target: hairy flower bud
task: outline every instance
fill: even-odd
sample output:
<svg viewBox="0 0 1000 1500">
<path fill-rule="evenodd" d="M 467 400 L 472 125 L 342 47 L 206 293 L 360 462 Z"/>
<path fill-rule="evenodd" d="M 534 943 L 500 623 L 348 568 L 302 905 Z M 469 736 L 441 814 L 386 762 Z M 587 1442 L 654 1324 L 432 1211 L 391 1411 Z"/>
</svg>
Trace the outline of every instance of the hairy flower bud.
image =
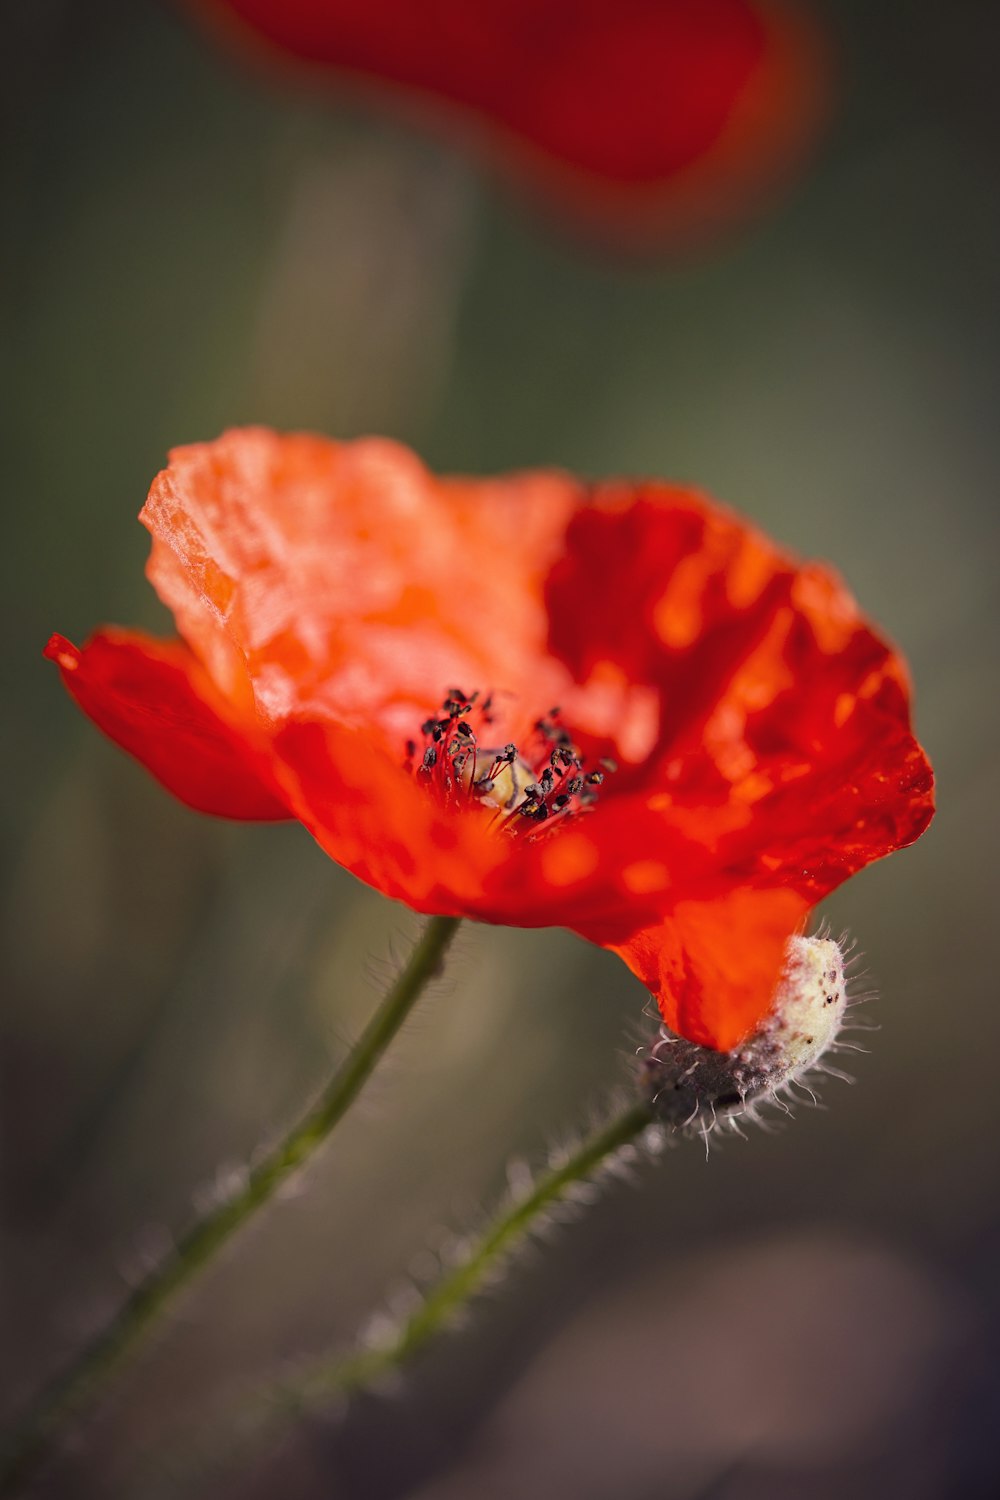
<svg viewBox="0 0 1000 1500">
<path fill-rule="evenodd" d="M 737 1129 L 739 1116 L 754 1118 L 759 1105 L 770 1100 L 782 1105 L 783 1094 L 812 1070 L 834 1072 L 820 1061 L 836 1043 L 848 1004 L 844 956 L 838 943 L 829 937 L 794 937 L 789 941 L 785 966 L 768 1013 L 758 1027 L 730 1051 L 717 1051 L 689 1041 L 661 1026 L 660 1037 L 642 1058 L 642 1086 L 658 1119 L 678 1130 L 705 1133 L 719 1123 Z"/>
</svg>

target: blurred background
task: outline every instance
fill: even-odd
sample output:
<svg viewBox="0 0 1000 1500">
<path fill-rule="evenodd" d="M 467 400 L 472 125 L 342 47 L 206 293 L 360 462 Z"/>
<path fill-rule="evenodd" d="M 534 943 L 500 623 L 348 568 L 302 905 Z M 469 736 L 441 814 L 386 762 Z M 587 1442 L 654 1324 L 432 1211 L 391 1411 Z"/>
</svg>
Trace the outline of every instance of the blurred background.
<svg viewBox="0 0 1000 1500">
<path fill-rule="evenodd" d="M 1000 342 L 1000 203 L 996 190 L 998 11 L 970 0 L 939 6 L 840 0 L 825 13 L 841 61 L 834 119 L 810 169 L 772 212 L 696 257 L 620 259 L 594 249 L 447 145 L 364 106 L 261 81 L 167 5 L 147 0 L 40 0 L 4 7 L 4 568 L 2 1162 L 0 1378 L 9 1415 L 102 1317 L 196 1197 L 297 1111 L 371 1011 L 390 952 L 404 952 L 416 922 L 333 867 L 297 826 L 229 826 L 185 811 L 80 717 L 39 652 L 52 629 L 78 640 L 102 620 L 170 628 L 142 575 L 148 540 L 134 517 L 168 448 L 246 422 L 401 437 L 443 471 L 558 464 L 589 475 L 646 472 L 704 485 L 800 553 L 831 559 L 910 659 L 919 729 L 938 771 L 941 813 L 920 845 L 853 879 L 824 909 L 859 938 L 880 991 L 871 1053 L 781 1132 L 711 1151 L 679 1146 L 513 1272 L 464 1331 L 437 1344 L 392 1396 L 366 1396 L 200 1478 L 185 1445 L 219 1400 L 303 1354 L 341 1345 L 502 1192 L 508 1163 L 581 1124 L 623 1073 L 645 997 L 619 962 L 562 933 L 467 929 L 444 981 L 296 1195 L 276 1204 L 201 1283 L 37 1487 L 43 1496 L 160 1494 L 378 1500 L 653 1500 L 996 1495 L 1000 1490 L 997 1065 L 1000 1031 L 994 935 L 998 798 L 996 391 Z"/>
</svg>

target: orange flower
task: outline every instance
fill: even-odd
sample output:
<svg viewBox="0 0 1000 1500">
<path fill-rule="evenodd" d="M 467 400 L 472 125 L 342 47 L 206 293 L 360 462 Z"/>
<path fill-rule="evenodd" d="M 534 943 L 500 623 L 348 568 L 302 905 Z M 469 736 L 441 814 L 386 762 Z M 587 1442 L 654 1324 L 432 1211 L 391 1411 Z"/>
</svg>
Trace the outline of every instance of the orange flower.
<svg viewBox="0 0 1000 1500">
<path fill-rule="evenodd" d="M 220 0 L 189 0 L 239 45 L 305 62 L 351 86 L 380 90 L 398 106 L 433 118 L 530 182 L 545 202 L 559 201 L 614 238 L 657 242 L 695 238 L 748 210 L 796 166 L 814 139 L 827 105 L 826 54 L 818 29 L 798 5 L 781 0 L 490 0 Z"/>
<path fill-rule="evenodd" d="M 252 428 L 176 451 L 153 485 L 141 518 L 154 537 L 148 575 L 176 619 L 181 640 L 167 642 L 108 628 L 79 650 L 58 636 L 46 648 L 80 707 L 182 800 L 203 811 L 244 819 L 299 818 L 333 858 L 369 884 L 418 911 L 523 926 L 563 925 L 617 952 L 656 995 L 667 1023 L 692 1040 L 729 1049 L 766 1011 L 787 941 L 819 899 L 854 871 L 918 837 L 932 816 L 932 773 L 910 730 L 906 671 L 833 574 L 818 565 L 799 565 L 743 522 L 696 493 L 658 483 L 605 483 L 589 489 L 563 473 L 529 473 L 492 480 L 435 479 L 408 450 L 382 439 L 343 443 Z"/>
</svg>

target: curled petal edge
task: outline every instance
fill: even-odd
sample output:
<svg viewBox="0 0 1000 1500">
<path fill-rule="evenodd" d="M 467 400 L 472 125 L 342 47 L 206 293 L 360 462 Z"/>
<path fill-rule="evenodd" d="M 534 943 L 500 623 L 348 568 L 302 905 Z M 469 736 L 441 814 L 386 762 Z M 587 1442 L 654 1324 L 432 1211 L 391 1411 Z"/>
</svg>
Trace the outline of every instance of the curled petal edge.
<svg viewBox="0 0 1000 1500">
<path fill-rule="evenodd" d="M 140 632 L 107 628 L 94 633 L 80 649 L 59 634 L 51 636 L 43 654 L 57 664 L 68 693 L 105 734 L 147 768 L 158 781 L 184 803 L 198 811 L 237 820 L 278 821 L 292 816 L 270 779 L 265 758 L 255 752 L 249 727 L 232 723 L 205 670 L 182 642 L 157 640 Z"/>
</svg>

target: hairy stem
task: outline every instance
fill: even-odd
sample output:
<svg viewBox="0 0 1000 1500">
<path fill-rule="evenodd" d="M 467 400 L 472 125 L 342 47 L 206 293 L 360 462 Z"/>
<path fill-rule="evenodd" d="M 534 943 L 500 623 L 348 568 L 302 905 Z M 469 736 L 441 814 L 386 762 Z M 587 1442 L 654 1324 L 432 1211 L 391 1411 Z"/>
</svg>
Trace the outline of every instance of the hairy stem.
<svg viewBox="0 0 1000 1500">
<path fill-rule="evenodd" d="M 403 1365 L 451 1322 L 488 1280 L 492 1273 L 543 1220 L 547 1211 L 576 1186 L 586 1181 L 653 1122 L 648 1105 L 637 1102 L 583 1141 L 566 1161 L 539 1176 L 530 1192 L 502 1210 L 457 1266 L 446 1272 L 386 1343 L 357 1352 L 341 1360 L 317 1365 L 300 1380 L 282 1387 L 278 1399 L 285 1410 L 309 1406 L 330 1394 L 353 1392 Z"/>
<path fill-rule="evenodd" d="M 123 1363 L 173 1300 L 215 1257 L 233 1236 L 322 1145 L 353 1102 L 428 983 L 439 971 L 460 919 L 435 917 L 428 921 L 404 969 L 386 993 L 359 1040 L 316 1101 L 284 1137 L 253 1163 L 240 1187 L 191 1223 L 162 1262 L 134 1288 L 111 1320 L 44 1391 L 0 1453 L 0 1495 L 12 1494 L 38 1463 L 62 1427 Z"/>
</svg>

